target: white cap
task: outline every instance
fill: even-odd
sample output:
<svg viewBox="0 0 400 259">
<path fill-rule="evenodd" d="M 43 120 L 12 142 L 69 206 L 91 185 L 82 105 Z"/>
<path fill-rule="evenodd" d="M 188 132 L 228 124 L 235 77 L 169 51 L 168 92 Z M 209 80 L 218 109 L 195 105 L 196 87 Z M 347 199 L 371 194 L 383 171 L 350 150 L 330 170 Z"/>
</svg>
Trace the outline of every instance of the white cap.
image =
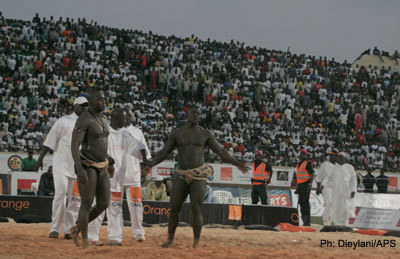
<svg viewBox="0 0 400 259">
<path fill-rule="evenodd" d="M 340 152 L 339 155 L 343 156 L 345 159 L 349 160 L 350 158 L 350 157 L 347 153 L 343 152 Z"/>
<path fill-rule="evenodd" d="M 82 96 L 77 97 L 74 101 L 74 105 L 78 105 L 76 104 L 80 105 L 88 102 L 86 98 Z"/>
<path fill-rule="evenodd" d="M 163 181 L 163 177 L 159 175 L 158 174 L 155 178 L 155 181 Z"/>
</svg>

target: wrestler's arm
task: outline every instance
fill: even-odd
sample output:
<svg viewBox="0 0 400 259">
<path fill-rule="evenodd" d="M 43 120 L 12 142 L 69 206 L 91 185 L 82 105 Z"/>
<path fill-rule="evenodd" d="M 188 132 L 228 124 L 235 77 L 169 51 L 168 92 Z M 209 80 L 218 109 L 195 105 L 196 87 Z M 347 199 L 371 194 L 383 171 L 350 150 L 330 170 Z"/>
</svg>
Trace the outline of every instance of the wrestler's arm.
<svg viewBox="0 0 400 259">
<path fill-rule="evenodd" d="M 71 148 L 72 155 L 77 176 L 78 176 L 78 181 L 84 184 L 87 182 L 87 178 L 86 171 L 83 169 L 81 161 L 80 152 L 79 148 L 82 143 L 85 136 L 85 134 L 88 129 L 91 122 L 91 120 L 85 113 L 80 116 L 76 122 L 72 135 Z"/>
<path fill-rule="evenodd" d="M 249 169 L 245 164 L 238 161 L 230 155 L 228 151 L 219 144 L 216 140 L 214 135 L 209 130 L 205 130 L 208 137 L 207 145 L 213 152 L 220 156 L 223 162 L 226 162 L 232 164 L 236 166 L 244 173 L 246 173 Z"/>
<path fill-rule="evenodd" d="M 155 154 L 153 158 L 151 160 L 147 160 L 145 163 L 146 166 L 152 167 L 163 161 L 175 148 L 176 146 L 176 130 L 173 130 L 170 134 L 166 143 L 162 150 L 161 150 Z"/>
</svg>

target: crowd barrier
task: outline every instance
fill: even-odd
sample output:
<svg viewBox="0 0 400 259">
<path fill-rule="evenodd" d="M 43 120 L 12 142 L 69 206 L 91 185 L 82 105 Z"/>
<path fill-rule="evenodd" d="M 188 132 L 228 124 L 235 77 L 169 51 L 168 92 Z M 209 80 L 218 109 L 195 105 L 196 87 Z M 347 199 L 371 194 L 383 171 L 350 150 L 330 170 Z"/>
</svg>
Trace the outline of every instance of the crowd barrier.
<svg viewBox="0 0 400 259">
<path fill-rule="evenodd" d="M 243 185 L 250 186 L 251 184 L 252 173 L 243 174 L 238 168 L 229 164 L 220 164 L 215 163 L 210 164 L 214 171 L 214 175 L 213 180 L 209 183 L 230 186 L 237 185 Z M 274 172 L 271 179 L 270 187 L 283 188 L 289 188 L 294 185 L 292 182 L 295 169 L 296 168 L 288 167 L 272 166 Z M 11 173 L 19 172 L 23 155 L 19 155 L 10 153 L 0 153 L 0 174 L 7 174 L 10 170 L 16 170 Z M 164 161 L 153 168 L 146 177 L 151 178 L 158 176 L 166 177 L 171 175 L 172 170 L 176 167 L 176 161 Z M 388 192 L 400 192 L 400 181 L 398 178 L 400 174 L 392 173 L 385 173 L 389 178 Z M 40 179 L 40 175 L 47 170 L 47 169 L 52 163 L 52 155 L 50 154 L 44 158 L 43 165 L 43 171 L 33 172 L 28 176 L 32 176 L 32 179 Z M 313 183 L 313 188 L 316 189 L 316 180 Z M 14 192 L 6 193 L 4 194 L 11 194 L 16 195 L 15 189 Z M 378 177 L 379 173 L 376 172 L 372 174 Z M 364 171 L 359 171 L 364 175 L 367 173 Z M 316 168 L 316 175 L 318 172 L 318 168 Z M 376 185 L 373 189 L 377 190 Z M 22 175 L 18 175 L 17 177 L 22 177 Z M 36 154 L 34 158 L 38 157 Z"/>
<path fill-rule="evenodd" d="M 222 204 L 208 203 L 203 206 L 202 212 L 204 224 L 242 225 L 249 225 L 258 224 L 267 225 L 272 227 L 282 222 L 298 225 L 298 218 L 297 209 L 292 207 L 281 207 L 269 206 Z M 34 215 L 42 217 L 46 219 L 51 219 L 52 197 L 19 196 L 5 195 L 0 195 L 0 216 L 12 218 L 17 218 L 26 215 Z M 143 201 L 143 222 L 150 224 L 168 223 L 168 217 L 170 213 L 170 202 Z M 185 203 L 180 214 L 180 222 L 192 223 L 192 215 L 189 203 Z M 123 203 L 123 214 L 124 220 L 130 220 L 126 199 Z"/>
</svg>

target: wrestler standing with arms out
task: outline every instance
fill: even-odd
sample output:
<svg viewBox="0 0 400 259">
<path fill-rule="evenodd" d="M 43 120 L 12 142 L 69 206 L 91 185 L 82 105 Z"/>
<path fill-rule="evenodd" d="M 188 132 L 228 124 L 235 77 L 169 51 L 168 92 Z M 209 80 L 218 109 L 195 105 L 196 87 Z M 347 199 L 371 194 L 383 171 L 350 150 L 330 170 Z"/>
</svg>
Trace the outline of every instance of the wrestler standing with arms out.
<svg viewBox="0 0 400 259">
<path fill-rule="evenodd" d="M 82 238 L 82 248 L 87 248 L 89 244 L 87 235 L 88 227 L 88 223 L 98 217 L 108 206 L 110 198 L 110 181 L 107 169 L 112 177 L 114 160 L 107 155 L 109 128 L 106 117 L 102 113 L 105 109 L 105 99 L 103 93 L 98 91 L 93 91 L 89 96 L 88 101 L 89 105 L 88 110 L 81 114 L 76 123 L 72 136 L 71 150 L 78 181 L 78 187 L 81 198 L 81 204 L 78 216 L 78 224 L 71 228 L 71 234 L 76 245 L 79 246 L 78 236 L 80 231 Z M 91 208 L 95 195 L 96 197 L 96 205 Z M 78 149 L 81 145 L 81 150 Z"/>
<path fill-rule="evenodd" d="M 172 130 L 163 149 L 154 155 L 152 160 L 145 161 L 145 165 L 152 167 L 164 160 L 176 147 L 178 150 L 178 168 L 175 172 L 173 182 L 170 199 L 171 207 L 171 213 L 169 217 L 168 228 L 168 241 L 161 246 L 168 247 L 173 243 L 176 228 L 179 222 L 179 214 L 183 204 L 188 194 L 190 194 L 191 207 L 193 218 L 193 224 L 194 240 L 193 247 L 197 248 L 199 244 L 203 221 L 201 210 L 203 203 L 206 189 L 207 177 L 212 170 L 209 166 L 204 164 L 204 150 L 207 146 L 215 153 L 221 157 L 224 162 L 230 163 L 236 166 L 245 174 L 249 169 L 245 164 L 237 161 L 217 142 L 213 134 L 209 131 L 199 126 L 201 112 L 199 108 L 191 106 L 187 114 L 187 121 L 185 125 L 179 128 Z"/>
</svg>

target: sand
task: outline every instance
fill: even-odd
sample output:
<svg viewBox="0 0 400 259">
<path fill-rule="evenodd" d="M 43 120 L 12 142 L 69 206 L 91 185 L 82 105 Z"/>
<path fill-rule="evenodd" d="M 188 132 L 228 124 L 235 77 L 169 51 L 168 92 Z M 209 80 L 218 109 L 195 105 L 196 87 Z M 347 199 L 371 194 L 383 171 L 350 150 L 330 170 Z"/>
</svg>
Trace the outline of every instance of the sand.
<svg viewBox="0 0 400 259">
<path fill-rule="evenodd" d="M 128 227 L 124 227 L 124 247 L 91 247 L 87 250 L 83 250 L 76 247 L 71 240 L 64 240 L 62 233 L 58 239 L 48 239 L 49 223 L 31 224 L 19 224 L 11 222 L 9 223 L 0 223 L 0 258 L 136 258 L 257 258 L 273 257 L 278 258 L 356 258 L 400 258 L 400 238 L 371 236 L 352 233 L 306 233 L 276 232 L 256 230 L 212 228 L 203 228 L 201 246 L 197 249 L 192 249 L 193 236 L 191 227 L 178 227 L 175 242 L 170 248 L 161 248 L 160 246 L 166 239 L 167 228 L 158 226 L 145 228 L 146 234 L 146 240 L 142 243 L 137 242 L 134 238 Z M 339 239 L 350 241 L 392 240 L 396 247 L 392 247 L 366 248 L 321 247 L 321 240 L 335 241 L 336 247 Z M 106 227 L 102 226 L 99 239 L 106 242 L 107 238 Z"/>
</svg>

